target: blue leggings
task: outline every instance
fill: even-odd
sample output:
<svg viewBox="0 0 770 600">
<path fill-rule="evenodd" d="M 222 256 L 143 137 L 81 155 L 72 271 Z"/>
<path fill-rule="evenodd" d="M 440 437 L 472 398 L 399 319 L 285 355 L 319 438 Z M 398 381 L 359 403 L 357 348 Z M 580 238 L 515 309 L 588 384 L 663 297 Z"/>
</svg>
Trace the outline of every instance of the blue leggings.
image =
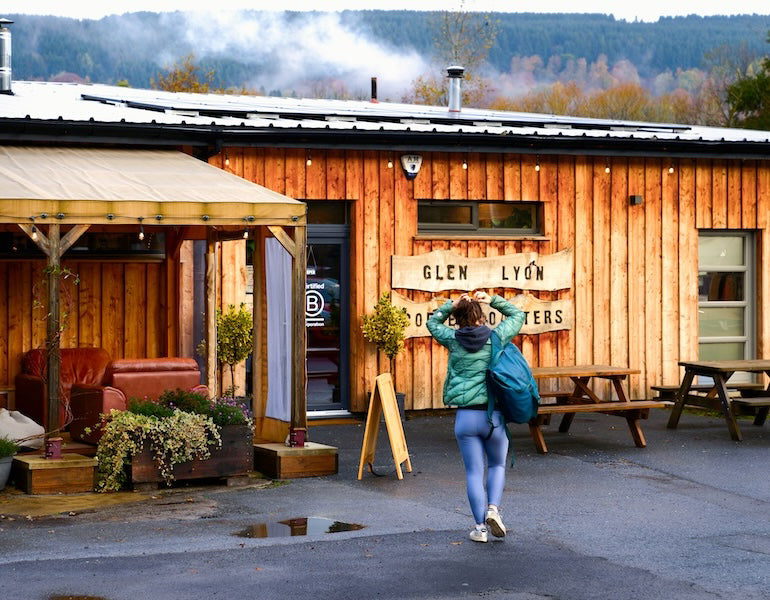
<svg viewBox="0 0 770 600">
<path fill-rule="evenodd" d="M 494 429 L 492 435 L 487 439 L 491 427 L 485 410 L 465 409 L 458 409 L 456 413 L 455 428 L 455 436 L 459 445 L 465 467 L 468 498 L 476 523 L 484 523 L 487 504 L 499 506 L 505 482 L 505 464 L 508 447 L 508 439 L 504 428 L 501 413 L 497 411 L 493 412 Z M 487 465 L 486 489 L 485 491 L 484 479 L 485 456 Z"/>
</svg>

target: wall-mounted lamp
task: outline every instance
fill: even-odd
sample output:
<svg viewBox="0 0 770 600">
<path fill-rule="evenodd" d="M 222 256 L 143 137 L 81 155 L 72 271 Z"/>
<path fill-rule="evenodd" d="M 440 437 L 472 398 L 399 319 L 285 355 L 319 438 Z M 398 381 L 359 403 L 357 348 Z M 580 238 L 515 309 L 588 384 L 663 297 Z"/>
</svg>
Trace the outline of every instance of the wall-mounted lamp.
<svg viewBox="0 0 770 600">
<path fill-rule="evenodd" d="M 536 157 L 535 171 L 538 172 L 540 171 L 540 165 L 539 156 Z"/>
<path fill-rule="evenodd" d="M 139 217 L 138 219 L 140 224 L 140 228 L 138 236 L 138 240 L 143 241 L 145 237 L 142 221 L 143 223 L 143 217 Z"/>
<path fill-rule="evenodd" d="M 629 201 L 630 205 L 641 205 L 643 201 L 643 197 L 640 195 L 632 195 L 629 197 Z"/>
</svg>

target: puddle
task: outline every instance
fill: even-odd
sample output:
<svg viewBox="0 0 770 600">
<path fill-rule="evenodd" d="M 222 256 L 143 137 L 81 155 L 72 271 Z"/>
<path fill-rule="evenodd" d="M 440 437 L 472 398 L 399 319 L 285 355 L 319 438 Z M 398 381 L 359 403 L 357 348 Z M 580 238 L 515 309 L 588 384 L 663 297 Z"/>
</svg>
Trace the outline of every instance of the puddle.
<svg viewBox="0 0 770 600">
<path fill-rule="evenodd" d="M 364 525 L 335 521 L 331 519 L 316 517 L 303 518 L 305 517 L 285 520 L 273 523 L 262 523 L 251 526 L 234 534 L 238 537 L 253 538 L 263 538 L 284 537 L 327 534 L 364 529 Z"/>
</svg>

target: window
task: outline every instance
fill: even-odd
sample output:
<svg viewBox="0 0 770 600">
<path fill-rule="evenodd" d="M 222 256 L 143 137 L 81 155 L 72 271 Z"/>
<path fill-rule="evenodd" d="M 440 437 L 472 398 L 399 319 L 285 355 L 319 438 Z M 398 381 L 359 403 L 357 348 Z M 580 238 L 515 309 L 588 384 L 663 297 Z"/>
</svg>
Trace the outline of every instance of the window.
<svg viewBox="0 0 770 600">
<path fill-rule="evenodd" d="M 142 241 L 136 233 L 102 232 L 88 232 L 81 236 L 72 247 L 65 252 L 64 257 L 69 259 L 80 258 L 119 259 L 126 257 L 141 257 L 147 259 L 163 259 L 165 255 L 165 233 L 157 233 L 148 229 Z M 19 232 L 0 232 L 0 258 L 28 258 L 32 259 L 43 258 L 44 254 L 38 247 L 26 234 Z"/>
<path fill-rule="evenodd" d="M 425 201 L 418 202 L 418 232 L 423 233 L 458 233 L 463 232 L 485 234 L 497 234 L 528 235 L 540 233 L 540 202 L 481 202 Z"/>
<path fill-rule="evenodd" d="M 308 225 L 347 225 L 349 222 L 349 212 L 348 207 L 349 203 L 336 201 L 307 201 L 307 219 Z"/>
<path fill-rule="evenodd" d="M 749 234 L 701 233 L 699 240 L 699 360 L 713 360 L 750 359 L 754 357 L 754 329 L 753 282 L 754 275 L 752 238 Z"/>
</svg>

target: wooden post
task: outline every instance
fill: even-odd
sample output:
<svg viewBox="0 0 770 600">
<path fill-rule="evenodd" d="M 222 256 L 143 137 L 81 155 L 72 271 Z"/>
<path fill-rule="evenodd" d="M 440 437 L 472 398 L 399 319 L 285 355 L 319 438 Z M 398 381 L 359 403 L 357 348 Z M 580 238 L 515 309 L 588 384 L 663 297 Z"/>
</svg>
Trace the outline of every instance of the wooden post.
<svg viewBox="0 0 770 600">
<path fill-rule="evenodd" d="M 207 230 L 207 240 L 205 286 L 206 308 L 205 312 L 206 324 L 206 377 L 210 396 L 216 398 L 218 391 L 216 340 L 217 276 L 216 232 L 210 226 Z"/>
<path fill-rule="evenodd" d="M 292 293 L 292 409 L 290 428 L 290 432 L 306 428 L 307 422 L 306 387 L 306 336 L 305 311 L 306 265 L 307 261 L 306 250 L 307 234 L 306 225 L 294 227 L 294 238 L 295 246 Z"/>
<path fill-rule="evenodd" d="M 61 254 L 60 241 L 60 226 L 54 223 L 49 226 L 48 237 L 48 310 L 46 346 L 47 350 L 47 395 L 48 399 L 46 428 L 48 432 L 56 431 L 63 424 L 59 423 L 60 381 L 60 306 L 59 302 L 60 284 L 60 258 Z"/>
<path fill-rule="evenodd" d="M 43 232 L 33 229 L 34 225 L 19 224 L 20 228 L 26 233 L 47 256 L 48 278 L 48 304 L 46 345 L 47 367 L 47 402 L 48 415 L 45 425 L 47 432 L 54 432 L 67 423 L 59 423 L 60 381 L 60 308 L 59 298 L 60 294 L 61 256 L 88 230 L 89 225 L 82 224 L 76 225 L 61 238 L 59 224 L 50 224 L 47 237 Z"/>
</svg>

